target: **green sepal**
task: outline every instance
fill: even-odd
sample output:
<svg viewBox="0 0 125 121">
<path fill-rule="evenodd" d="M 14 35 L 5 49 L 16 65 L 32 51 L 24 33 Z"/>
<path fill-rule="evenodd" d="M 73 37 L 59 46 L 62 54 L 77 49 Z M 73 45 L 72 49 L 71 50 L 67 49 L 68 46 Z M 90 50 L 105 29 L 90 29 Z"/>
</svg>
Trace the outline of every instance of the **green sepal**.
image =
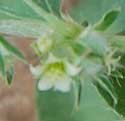
<svg viewBox="0 0 125 121">
<path fill-rule="evenodd" d="M 104 14 L 104 15 L 100 21 L 96 24 L 95 25 L 95 29 L 101 31 L 105 31 L 107 29 L 109 29 L 107 28 L 111 26 L 109 25 L 113 25 L 112 24 L 116 19 L 120 13 L 122 11 L 120 10 L 122 9 L 119 8 L 111 10 Z"/>
</svg>

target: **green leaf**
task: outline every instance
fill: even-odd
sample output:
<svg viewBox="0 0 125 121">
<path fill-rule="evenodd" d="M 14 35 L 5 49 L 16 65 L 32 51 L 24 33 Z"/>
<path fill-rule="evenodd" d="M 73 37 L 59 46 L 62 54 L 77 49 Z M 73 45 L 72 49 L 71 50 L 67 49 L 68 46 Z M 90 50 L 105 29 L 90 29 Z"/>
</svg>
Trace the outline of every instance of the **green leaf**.
<svg viewBox="0 0 125 121">
<path fill-rule="evenodd" d="M 125 54 L 119 54 L 122 55 L 121 59 L 120 63 L 121 62 L 122 67 L 116 70 L 118 71 L 114 72 L 114 76 L 111 77 L 111 79 L 112 79 L 114 84 L 113 84 L 115 88 L 116 92 L 118 96 L 118 104 L 116 106 L 116 110 L 125 117 L 125 102 L 124 104 L 125 100 L 125 92 L 124 94 L 125 90 Z"/>
<path fill-rule="evenodd" d="M 61 0 L 32 0 L 35 2 L 40 6 L 46 10 L 46 11 L 56 14 L 54 15 L 59 15 L 60 13 Z"/>
<path fill-rule="evenodd" d="M 88 80 L 84 80 L 81 92 L 81 99 L 79 107 L 77 110 L 74 110 L 75 99 L 74 90 L 74 89 L 67 93 L 63 93 L 56 91 L 52 90 L 48 91 L 41 91 L 37 90 L 36 94 L 37 98 L 37 105 L 38 121 L 125 121 L 118 113 L 105 102 L 105 100 L 100 94 L 97 89 L 92 83 L 92 81 Z"/>
<path fill-rule="evenodd" d="M 115 94 L 114 93 L 116 92 L 113 92 L 114 90 L 113 91 L 109 88 L 107 84 L 102 81 L 104 80 L 102 80 L 98 78 L 99 79 L 95 79 L 95 81 L 97 81 L 101 87 L 102 88 L 112 97 L 114 105 L 115 103 L 115 105 L 119 102 L 116 100 L 118 100 Z M 110 81 L 109 79 L 108 81 Z"/>
<path fill-rule="evenodd" d="M 38 90 L 37 89 L 36 95 L 37 100 L 36 101 L 37 106 L 36 110 L 37 108 L 38 117 L 38 121 L 70 121 L 71 113 L 72 113 L 75 101 L 75 99 L 74 92 L 70 92 L 65 94 L 66 93 L 62 93 L 55 91 L 57 92 L 52 91 L 48 91 L 42 92 Z M 70 99 L 71 97 L 71 101 Z"/>
<path fill-rule="evenodd" d="M 117 47 L 120 52 L 124 52 L 125 54 L 125 36 L 119 35 L 117 35 L 112 37 L 108 40 L 111 42 L 112 46 L 116 47 L 116 49 Z"/>
<path fill-rule="evenodd" d="M 7 41 L 1 36 L 0 37 L 0 43 L 11 53 L 15 56 L 22 60 L 22 61 L 26 62 L 26 60 L 24 56 L 20 51 Z"/>
<path fill-rule="evenodd" d="M 8 69 L 6 73 L 6 80 L 8 85 L 10 86 L 12 84 L 14 77 L 14 68 L 12 67 Z"/>
<path fill-rule="evenodd" d="M 108 46 L 107 40 L 101 35 L 97 32 L 92 30 L 90 30 L 92 29 L 88 27 L 88 29 L 86 29 L 86 33 L 85 37 L 83 33 L 83 35 L 80 39 L 80 44 L 81 44 L 85 47 L 87 48 L 95 54 L 97 55 L 104 56 L 108 50 L 109 49 Z"/>
<path fill-rule="evenodd" d="M 74 112 L 74 117 L 72 118 L 73 120 L 71 121 L 84 121 L 82 120 L 89 121 L 115 121 L 119 120 L 120 121 L 124 121 L 118 113 L 106 103 L 104 99 L 100 94 L 97 89 L 92 83 L 90 80 L 85 80 L 83 84 L 84 86 L 84 88 L 82 90 L 82 95 L 81 104 L 78 111 L 77 110 L 75 114 Z"/>
<path fill-rule="evenodd" d="M 107 29 L 107 32 L 113 33 L 117 33 L 122 31 L 125 30 L 125 13 L 124 15 L 125 7 L 125 0 L 109 0 L 111 1 L 107 0 L 79 0 L 79 2 L 71 9 L 70 13 L 73 18 L 80 23 L 84 23 L 82 22 L 86 21 L 90 24 L 93 25 L 97 23 L 97 21 L 99 21 L 102 17 L 103 16 L 104 16 L 106 12 L 107 14 L 107 11 L 112 10 L 116 8 L 121 8 L 121 12 L 118 17 L 116 21 Z"/>
<path fill-rule="evenodd" d="M 5 74 L 5 68 L 3 56 L 1 52 L 0 53 L 0 72 L 2 75 Z"/>
<path fill-rule="evenodd" d="M 43 36 L 41 35 L 45 33 L 44 32 L 48 31 L 49 28 L 47 27 L 46 26 L 43 22 L 30 20 L 16 20 L 8 19 L 10 20 L 4 19 L 2 20 L 0 20 L 0 33 L 11 35 L 22 37 L 39 38 L 37 37 Z"/>
<path fill-rule="evenodd" d="M 28 18 L 35 19 L 33 18 L 37 19 L 40 19 L 40 17 L 29 7 L 22 1 L 24 0 L 12 0 L 14 1 L 6 0 L 0 0 L 0 19 L 21 19 L 26 18 L 30 19 Z"/>
<path fill-rule="evenodd" d="M 100 22 L 96 24 L 95 27 L 96 30 L 104 31 L 105 30 L 109 27 L 110 27 L 111 24 L 115 21 L 118 16 L 120 12 L 120 9 L 115 9 L 113 10 L 112 10 L 105 14 L 101 20 L 102 21 L 98 21 Z"/>
<path fill-rule="evenodd" d="M 67 30 L 68 32 L 70 28 L 67 28 L 67 25 L 63 22 L 65 21 L 63 21 L 56 16 L 52 14 L 49 13 L 35 3 L 34 1 L 30 0 L 24 0 L 25 3 L 30 7 L 40 16 L 45 20 L 49 27 L 50 27 L 56 31 L 62 33 L 64 36 L 67 32 Z"/>
</svg>

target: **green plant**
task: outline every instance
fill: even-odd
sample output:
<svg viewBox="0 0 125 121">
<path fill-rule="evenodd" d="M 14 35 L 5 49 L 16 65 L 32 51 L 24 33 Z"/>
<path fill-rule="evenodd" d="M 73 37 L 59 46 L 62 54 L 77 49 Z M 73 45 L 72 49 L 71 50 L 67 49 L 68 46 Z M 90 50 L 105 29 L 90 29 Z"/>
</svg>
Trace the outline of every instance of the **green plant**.
<svg viewBox="0 0 125 121">
<path fill-rule="evenodd" d="M 40 61 L 36 67 L 29 65 L 30 69 L 37 81 L 36 84 L 36 104 L 38 115 L 38 120 L 41 121 L 84 121 L 123 121 L 125 120 L 123 116 L 125 111 L 119 111 L 122 104 L 118 101 L 122 99 L 118 96 L 124 91 L 119 92 L 119 81 L 124 87 L 124 54 L 125 38 L 124 33 L 125 27 L 124 22 L 125 18 L 124 13 L 124 8 L 125 0 L 118 1 L 116 0 L 111 1 L 105 0 L 100 1 L 98 0 L 80 0 L 78 4 L 69 11 L 69 15 L 64 15 L 60 8 L 61 4 L 61 0 L 14 0 L 14 2 L 7 0 L 0 0 L 0 32 L 6 34 L 24 37 L 30 37 L 35 39 L 36 41 L 31 45 Z M 14 47 L 1 37 L 0 39 L 2 44 L 1 49 L 5 48 L 9 53 L 10 57 L 14 55 L 23 60 L 25 60 L 24 56 Z M 3 60 L 4 51 L 1 51 L 0 59 L 1 71 L 1 75 L 7 69 L 8 71 L 8 64 L 5 60 L 12 60 L 6 58 Z M 15 5 L 12 6 L 13 2 Z"/>
</svg>

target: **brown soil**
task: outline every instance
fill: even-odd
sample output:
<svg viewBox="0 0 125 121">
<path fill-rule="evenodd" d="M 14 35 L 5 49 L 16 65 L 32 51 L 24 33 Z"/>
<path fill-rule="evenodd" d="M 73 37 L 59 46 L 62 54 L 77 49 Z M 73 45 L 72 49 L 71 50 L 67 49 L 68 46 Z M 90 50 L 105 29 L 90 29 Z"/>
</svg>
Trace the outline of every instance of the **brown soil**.
<svg viewBox="0 0 125 121">
<path fill-rule="evenodd" d="M 8 88 L 5 84 L 5 83 L 0 84 L 0 121 L 35 121 L 35 117 L 34 94 L 34 82 L 30 72 L 29 71 L 28 66 L 18 61 L 15 65 L 16 70 L 14 82 L 12 86 L 13 87 Z M 26 39 L 16 38 L 9 37 L 10 42 L 12 40 L 15 45 L 16 42 L 16 46 L 20 48 L 25 54 L 30 63 L 34 63 L 34 55 L 30 47 L 31 40 Z"/>
</svg>

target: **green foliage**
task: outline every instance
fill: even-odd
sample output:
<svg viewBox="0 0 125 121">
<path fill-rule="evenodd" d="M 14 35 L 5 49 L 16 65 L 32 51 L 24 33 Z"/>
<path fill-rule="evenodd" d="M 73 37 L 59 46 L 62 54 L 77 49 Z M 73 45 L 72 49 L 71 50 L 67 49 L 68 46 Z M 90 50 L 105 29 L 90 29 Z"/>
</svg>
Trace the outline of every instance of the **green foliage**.
<svg viewBox="0 0 125 121">
<path fill-rule="evenodd" d="M 119 8 L 119 7 L 121 8 L 121 12 L 116 21 L 108 28 L 107 32 L 110 33 L 117 33 L 125 30 L 125 23 L 124 25 L 125 17 L 125 13 L 124 15 L 125 7 L 125 1 L 123 0 L 100 0 L 102 1 L 98 0 L 80 0 L 76 6 L 74 6 L 70 12 L 72 17 L 77 21 L 80 23 L 85 22 L 83 21 L 87 21 L 88 23 L 93 25 L 94 24 L 99 20 L 102 18 L 102 17 L 106 12 L 111 10 L 115 8 Z"/>
<path fill-rule="evenodd" d="M 57 120 L 64 121 L 68 121 L 68 120 L 70 121 L 70 117 L 71 117 L 73 111 L 74 101 L 75 99 L 73 91 L 67 93 L 63 93 L 51 91 L 48 91 L 42 92 L 38 90 L 36 90 L 36 97 L 37 101 L 36 103 L 38 115 L 38 120 L 41 121 L 41 120 L 46 121 L 59 121 Z"/>
<path fill-rule="evenodd" d="M 111 24 L 115 21 L 118 16 L 120 12 L 120 9 L 115 9 L 117 10 L 113 10 L 109 12 L 106 14 L 105 15 L 103 18 L 95 27 L 96 30 L 104 31 L 105 30 L 109 27 L 110 27 Z"/>
<path fill-rule="evenodd" d="M 0 3 L 0 31 L 1 33 L 5 33 L 11 35 L 15 35 L 21 37 L 28 37 L 37 38 L 35 37 L 40 36 L 43 30 L 45 31 L 45 28 L 43 24 L 41 23 L 40 22 L 40 16 L 35 13 L 33 9 L 28 6 L 23 0 L 13 0 L 13 2 L 9 0 L 1 0 Z"/>
<path fill-rule="evenodd" d="M 122 118 L 120 118 L 119 114 L 112 109 L 105 101 L 103 97 L 98 93 L 98 91 L 94 85 L 92 85 L 90 80 L 85 80 L 83 84 L 81 97 L 80 102 L 81 102 L 79 106 L 78 106 L 76 110 L 74 106 L 75 105 L 75 101 L 74 103 L 75 97 L 74 90 L 69 91 L 71 92 L 66 93 L 56 92 L 52 90 L 48 91 L 42 92 L 38 90 L 36 91 L 37 101 L 37 109 L 38 113 L 39 121 L 59 121 L 57 120 L 64 121 L 84 121 L 82 120 L 91 121 L 118 121 L 124 121 L 124 119 Z"/>
<path fill-rule="evenodd" d="M 1 24 L 0 28 L 0 32 L 3 33 L 5 33 L 9 35 L 13 35 L 18 37 L 22 37 L 37 38 L 39 36 L 43 35 L 41 34 L 48 30 L 48 28 L 42 23 L 39 22 L 41 21 L 24 20 L 26 21 L 22 20 L 7 20 L 5 19 L 4 21 L 4 19 L 0 21 L 0 26 Z"/>
<path fill-rule="evenodd" d="M 5 73 L 5 68 L 4 65 L 5 67 L 4 63 L 3 56 L 1 52 L 0 53 L 0 73 L 3 74 Z"/>
<path fill-rule="evenodd" d="M 14 77 L 14 63 L 15 59 L 14 58 L 16 57 L 26 63 L 25 57 L 23 55 L 20 51 L 7 41 L 1 36 L 0 37 L 0 78 L 3 78 L 1 79 L 6 81 L 8 85 L 11 85 L 12 82 Z"/>
<path fill-rule="evenodd" d="M 124 53 L 125 45 L 125 36 L 121 35 L 116 35 L 112 37 L 111 37 L 109 41 L 111 41 L 111 42 L 113 46 L 117 46 L 118 49 L 119 47 L 119 51 L 123 53 Z"/>
<path fill-rule="evenodd" d="M 14 1 L 6 0 L 1 0 L 0 3 L 0 19 L 34 19 L 39 18 L 35 12 L 25 4 L 23 0 L 12 0 Z"/>
<path fill-rule="evenodd" d="M 60 10 L 60 0 L 14 0 L 14 4 L 8 0 L 0 0 L 0 32 L 6 34 L 19 36 L 36 38 L 37 40 L 32 45 L 33 48 L 40 60 L 40 63 L 35 67 L 31 66 L 31 70 L 35 77 L 38 81 L 36 86 L 37 90 L 36 89 L 37 108 L 38 116 L 40 121 L 88 121 L 117 121 L 115 120 L 123 121 L 125 120 L 121 115 L 116 112 L 113 106 L 117 106 L 118 99 L 114 90 L 117 89 L 118 85 L 113 85 L 113 82 L 110 80 L 116 80 L 111 77 L 117 70 L 121 69 L 121 65 L 124 66 L 124 63 L 120 63 L 120 58 L 124 59 L 123 55 L 125 51 L 124 46 L 125 40 L 123 35 L 113 35 L 113 34 L 121 32 L 125 30 L 124 20 L 125 22 L 124 13 L 125 4 L 124 0 L 117 1 L 115 0 L 108 1 L 110 0 L 81 0 L 76 6 L 71 9 L 70 13 L 71 17 L 64 15 Z M 2 46 L 0 44 L 0 50 L 2 50 L 0 54 L 0 72 L 5 74 L 8 84 L 11 84 L 13 77 L 13 56 L 18 58 L 24 61 L 24 56 L 20 52 L 20 51 L 7 42 L 3 37 L 0 37 Z M 9 54 L 9 59 L 6 55 L 2 49 L 3 47 Z M 121 71 L 115 75 L 120 77 Z M 82 25 L 85 21 L 87 24 L 86 26 Z M 115 104 L 110 106 L 108 103 L 111 103 Z"/>
<path fill-rule="evenodd" d="M 116 110 L 121 114 L 124 116 L 125 116 L 125 107 L 124 109 L 125 105 L 124 104 L 125 96 L 124 92 L 125 88 L 125 77 L 124 79 L 125 75 L 125 70 L 124 66 L 118 70 L 116 70 L 118 71 L 113 74 L 115 75 L 112 75 L 111 79 L 113 80 L 113 84 L 115 88 L 116 92 L 118 96 L 118 100 L 119 99 L 117 106 L 116 104 Z M 125 55 L 122 50 L 121 55 L 122 53 L 122 58 L 120 62 L 122 63 L 120 64 L 124 64 L 125 60 Z"/>
<path fill-rule="evenodd" d="M 60 12 L 61 0 L 32 0 L 47 11 L 51 13 L 53 13 L 60 16 Z"/>
<path fill-rule="evenodd" d="M 8 49 L 6 50 L 8 51 L 14 55 L 15 56 L 24 61 L 25 59 L 24 55 L 16 48 L 7 41 L 2 37 L 0 35 L 0 45 L 1 43 L 4 47 L 4 48 Z"/>
</svg>

